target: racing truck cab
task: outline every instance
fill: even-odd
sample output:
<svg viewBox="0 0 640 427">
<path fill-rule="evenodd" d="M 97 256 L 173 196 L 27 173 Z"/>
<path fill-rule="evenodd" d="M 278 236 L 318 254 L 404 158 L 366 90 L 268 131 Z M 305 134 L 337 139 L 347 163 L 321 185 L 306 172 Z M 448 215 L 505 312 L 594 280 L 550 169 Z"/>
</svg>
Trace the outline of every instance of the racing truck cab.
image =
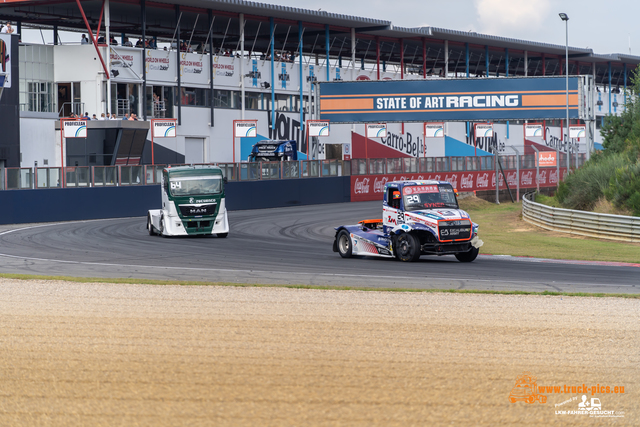
<svg viewBox="0 0 640 427">
<path fill-rule="evenodd" d="M 168 167 L 163 170 L 161 190 L 162 198 L 162 209 L 148 210 L 147 228 L 150 235 L 159 234 L 163 236 L 186 236 L 215 234 L 219 237 L 227 237 L 229 229 L 225 199 L 225 185 L 226 181 L 220 168 L 216 166 L 183 166 L 174 168 Z"/>
<path fill-rule="evenodd" d="M 337 227 L 333 249 L 343 257 L 358 255 L 394 257 L 402 261 L 417 261 L 421 255 L 454 255 L 460 262 L 470 262 L 475 260 L 483 243 L 478 237 L 478 225 L 472 222 L 467 212 L 459 208 L 456 191 L 447 181 L 397 181 L 389 182 L 385 185 L 382 206 L 383 217 L 378 220 L 365 220 L 356 225 Z"/>
</svg>

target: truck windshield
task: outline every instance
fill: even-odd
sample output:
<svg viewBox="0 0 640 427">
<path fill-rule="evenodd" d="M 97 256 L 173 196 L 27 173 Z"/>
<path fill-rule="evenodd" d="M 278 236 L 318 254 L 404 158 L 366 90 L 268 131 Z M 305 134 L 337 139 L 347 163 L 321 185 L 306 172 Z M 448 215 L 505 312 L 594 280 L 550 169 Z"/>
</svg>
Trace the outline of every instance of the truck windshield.
<svg viewBox="0 0 640 427">
<path fill-rule="evenodd" d="M 222 189 L 222 176 L 212 175 L 210 176 L 176 177 L 169 178 L 171 196 L 183 196 L 206 195 L 220 193 Z"/>
<path fill-rule="evenodd" d="M 435 184 L 433 185 L 425 185 L 405 186 L 403 189 L 404 205 L 406 211 L 412 211 L 428 209 L 447 208 L 458 209 L 458 203 L 453 189 L 450 184 Z"/>
</svg>

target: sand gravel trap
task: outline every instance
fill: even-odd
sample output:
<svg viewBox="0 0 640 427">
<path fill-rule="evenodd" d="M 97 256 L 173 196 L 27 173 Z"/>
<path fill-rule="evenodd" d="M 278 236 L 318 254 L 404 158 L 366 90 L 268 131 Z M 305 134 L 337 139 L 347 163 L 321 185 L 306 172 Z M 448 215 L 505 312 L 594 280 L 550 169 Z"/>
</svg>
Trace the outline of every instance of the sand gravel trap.
<svg viewBox="0 0 640 427">
<path fill-rule="evenodd" d="M 210 425 L 294 426 L 307 425 L 373 425 L 396 426 L 419 425 L 640 425 L 640 301 L 631 299 L 302 290 L 271 288 L 193 287 L 73 283 L 0 279 L 0 426 L 43 425 L 143 425 L 147 426 Z M 625 394 L 596 393 L 604 411 L 614 411 L 620 418 L 593 418 L 588 415 L 556 415 L 557 410 L 577 410 L 582 393 L 550 394 L 546 403 L 509 402 L 509 393 L 523 370 L 538 376 L 538 385 L 623 385 Z M 554 406 L 574 397 L 579 399 L 560 406 Z"/>
</svg>

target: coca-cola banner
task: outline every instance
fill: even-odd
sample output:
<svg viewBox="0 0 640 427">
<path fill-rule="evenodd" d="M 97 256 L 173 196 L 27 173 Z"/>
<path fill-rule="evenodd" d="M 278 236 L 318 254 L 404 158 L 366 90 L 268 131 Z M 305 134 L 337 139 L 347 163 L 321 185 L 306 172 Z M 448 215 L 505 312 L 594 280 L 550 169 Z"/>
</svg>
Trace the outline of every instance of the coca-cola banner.
<svg viewBox="0 0 640 427">
<path fill-rule="evenodd" d="M 386 182 L 408 180 L 431 180 L 448 181 L 460 192 L 495 190 L 495 171 L 469 171 L 467 172 L 447 172 L 415 173 L 388 175 L 351 175 L 351 201 L 365 201 L 382 200 Z M 558 182 L 556 168 L 540 169 L 539 181 L 540 187 L 555 187 Z M 525 169 L 519 171 L 519 188 L 536 188 L 536 169 Z M 515 190 L 518 186 L 517 170 L 507 170 L 505 172 L 510 189 Z M 503 173 L 499 173 L 500 189 L 506 189 Z M 566 168 L 561 170 L 561 174 L 566 174 Z"/>
</svg>

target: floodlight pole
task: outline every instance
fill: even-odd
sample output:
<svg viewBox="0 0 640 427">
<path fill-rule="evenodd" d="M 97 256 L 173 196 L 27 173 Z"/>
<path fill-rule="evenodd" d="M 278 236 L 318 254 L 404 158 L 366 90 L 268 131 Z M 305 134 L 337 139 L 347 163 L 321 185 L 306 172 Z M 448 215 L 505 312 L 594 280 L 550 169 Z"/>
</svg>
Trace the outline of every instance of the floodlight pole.
<svg viewBox="0 0 640 427">
<path fill-rule="evenodd" d="M 567 173 L 569 172 L 570 168 L 569 138 L 569 97 L 568 80 L 569 76 L 568 63 L 568 22 L 569 18 L 566 13 L 560 13 L 559 15 L 566 25 L 566 36 L 565 53 L 566 87 L 566 126 L 565 141 L 567 152 Z M 558 158 L 557 164 L 558 166 L 558 185 L 560 181 L 559 170 L 559 156 Z"/>
</svg>

